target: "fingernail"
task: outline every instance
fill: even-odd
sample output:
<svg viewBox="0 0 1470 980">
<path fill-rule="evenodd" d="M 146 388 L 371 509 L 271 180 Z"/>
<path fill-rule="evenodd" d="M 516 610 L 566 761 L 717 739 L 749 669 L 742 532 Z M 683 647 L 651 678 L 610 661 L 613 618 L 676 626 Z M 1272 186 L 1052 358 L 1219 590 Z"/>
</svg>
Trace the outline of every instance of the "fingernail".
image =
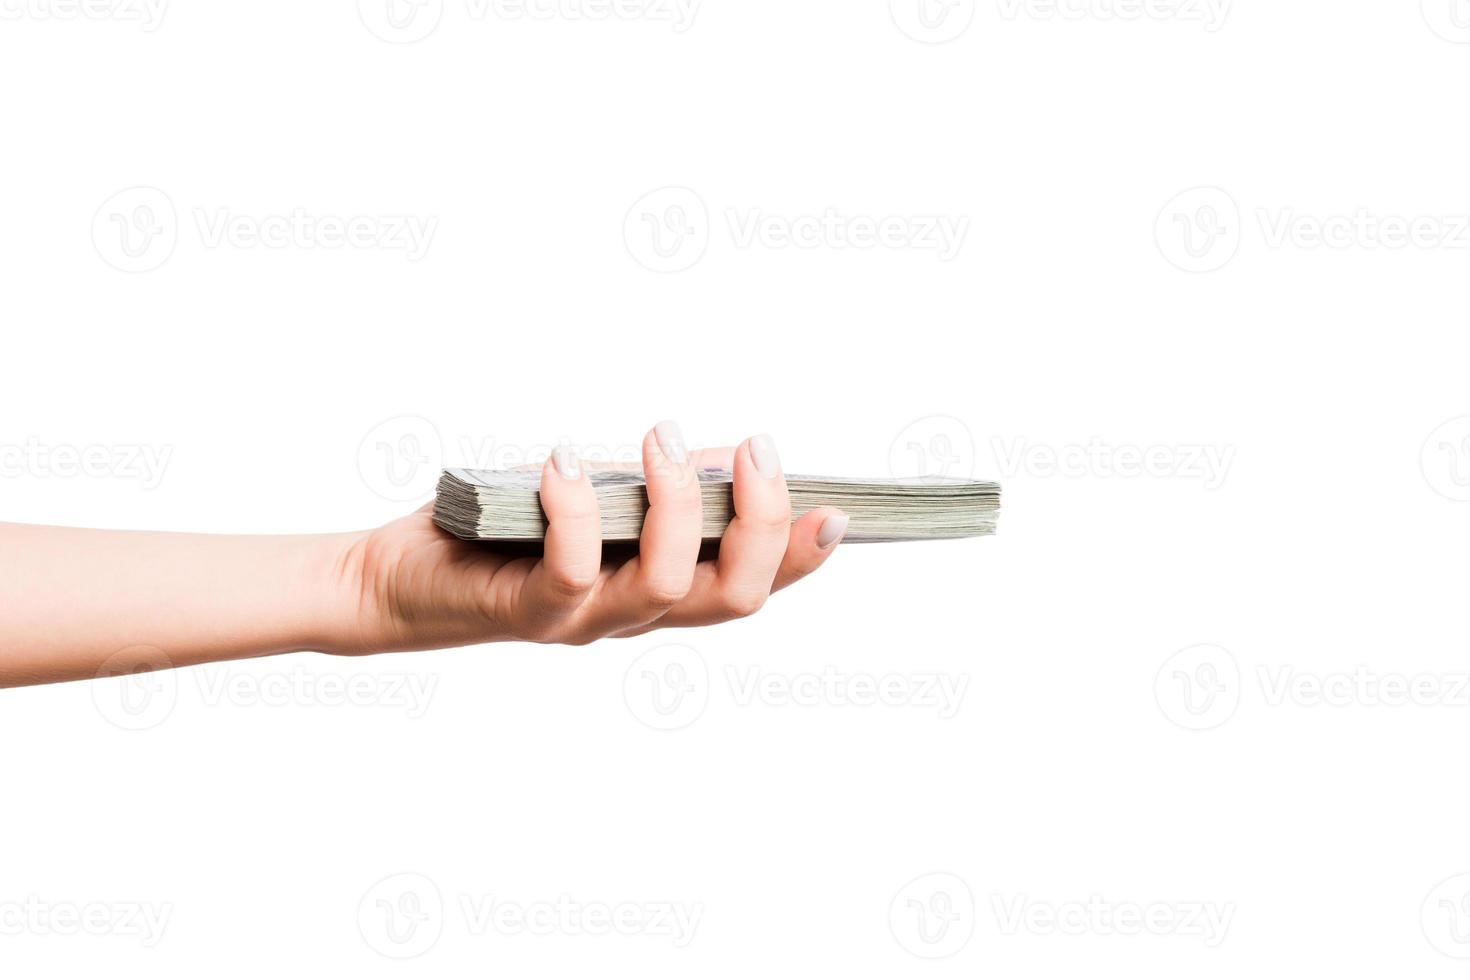
<svg viewBox="0 0 1470 980">
<path fill-rule="evenodd" d="M 843 536 L 849 524 L 849 515 L 839 512 L 826 517 L 818 531 L 816 542 L 820 549 L 827 549 L 836 544 Z"/>
<path fill-rule="evenodd" d="M 556 470 L 562 478 L 569 480 L 578 480 L 581 474 L 579 460 L 574 450 L 569 447 L 557 447 L 553 452 L 553 460 Z"/>
<path fill-rule="evenodd" d="M 676 464 L 683 464 L 687 462 L 688 456 L 680 427 L 676 422 L 667 420 L 658 423 L 654 428 L 656 440 L 663 455 Z"/>
<path fill-rule="evenodd" d="M 752 437 L 749 441 L 749 449 L 752 460 L 761 476 L 769 479 L 780 475 L 781 469 L 779 457 L 773 441 L 769 435 L 762 434 Z"/>
</svg>

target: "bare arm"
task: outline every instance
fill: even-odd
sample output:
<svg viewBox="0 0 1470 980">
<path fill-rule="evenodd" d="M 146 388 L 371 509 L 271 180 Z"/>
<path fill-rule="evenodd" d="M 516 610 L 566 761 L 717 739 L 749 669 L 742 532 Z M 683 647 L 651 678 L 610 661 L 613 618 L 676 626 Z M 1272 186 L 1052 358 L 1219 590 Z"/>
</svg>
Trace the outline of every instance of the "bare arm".
<svg viewBox="0 0 1470 980">
<path fill-rule="evenodd" d="M 619 563 L 603 559 L 597 501 L 587 474 L 575 458 L 560 450 L 542 471 L 541 502 L 549 521 L 543 556 L 519 557 L 449 536 L 433 525 L 428 507 L 370 532 L 297 536 L 230 536 L 93 530 L 0 523 L 0 688 L 305 650 L 350 654 L 443 647 L 512 639 L 580 645 L 605 636 L 633 636 L 658 628 L 699 626 L 750 615 L 773 593 L 818 568 L 832 552 L 846 527 L 846 516 L 830 507 L 814 510 L 792 524 L 789 497 L 773 443 L 759 436 L 734 448 L 689 454 L 675 425 L 662 423 L 644 439 L 643 460 L 650 504 L 637 554 Z M 703 464 L 733 469 L 735 512 L 715 560 L 700 561 L 701 501 L 694 469 Z"/>
<path fill-rule="evenodd" d="M 235 536 L 116 531 L 0 524 L 0 596 L 0 687 L 94 677 L 103 669 L 158 666 L 159 653 L 174 666 L 303 650 L 329 650 L 355 615 L 340 588 L 343 555 L 349 554 L 352 535 L 292 536 Z"/>
</svg>

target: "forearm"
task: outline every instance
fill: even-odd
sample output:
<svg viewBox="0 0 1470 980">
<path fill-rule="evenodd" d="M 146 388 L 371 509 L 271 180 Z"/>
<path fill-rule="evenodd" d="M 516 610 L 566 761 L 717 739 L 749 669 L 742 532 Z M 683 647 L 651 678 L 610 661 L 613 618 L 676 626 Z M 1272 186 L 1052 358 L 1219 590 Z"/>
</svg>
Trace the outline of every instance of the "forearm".
<svg viewBox="0 0 1470 980">
<path fill-rule="evenodd" d="M 688 453 L 676 426 L 665 421 L 644 437 L 642 461 L 649 506 L 635 555 L 611 562 L 604 557 L 597 489 L 572 452 L 561 449 L 543 466 L 538 498 L 548 523 L 539 555 L 457 539 L 434 524 L 431 504 L 366 533 L 298 536 L 228 536 L 112 531 L 0 524 L 0 688 L 305 650 L 349 655 L 473 645 L 510 640 L 581 644 L 605 637 L 630 637 L 659 628 L 711 625 L 753 614 L 771 593 L 809 574 L 827 560 L 848 522 L 834 507 L 813 508 L 793 523 L 790 496 L 770 437 L 755 437 L 734 448 Z M 702 501 L 696 469 L 712 466 L 732 471 L 734 514 L 714 559 L 702 560 Z"/>
<path fill-rule="evenodd" d="M 344 565 L 355 535 L 237 536 L 115 531 L 0 524 L 0 687 L 95 677 L 101 669 L 124 670 L 137 666 L 177 666 L 303 650 L 330 649 L 352 630 L 356 607 Z"/>
</svg>

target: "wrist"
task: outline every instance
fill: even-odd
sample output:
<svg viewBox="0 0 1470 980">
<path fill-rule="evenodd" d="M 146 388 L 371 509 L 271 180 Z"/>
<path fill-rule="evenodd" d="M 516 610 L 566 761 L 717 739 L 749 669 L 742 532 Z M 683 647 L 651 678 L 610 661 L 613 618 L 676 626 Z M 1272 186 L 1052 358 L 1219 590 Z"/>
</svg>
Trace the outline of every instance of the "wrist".
<svg viewBox="0 0 1470 980">
<path fill-rule="evenodd" d="M 368 591 L 364 581 L 364 547 L 369 532 L 344 533 L 307 536 L 296 571 L 298 594 L 305 597 L 301 649 L 333 654 L 353 654 L 373 652 L 377 647 L 367 626 L 371 620 Z"/>
</svg>

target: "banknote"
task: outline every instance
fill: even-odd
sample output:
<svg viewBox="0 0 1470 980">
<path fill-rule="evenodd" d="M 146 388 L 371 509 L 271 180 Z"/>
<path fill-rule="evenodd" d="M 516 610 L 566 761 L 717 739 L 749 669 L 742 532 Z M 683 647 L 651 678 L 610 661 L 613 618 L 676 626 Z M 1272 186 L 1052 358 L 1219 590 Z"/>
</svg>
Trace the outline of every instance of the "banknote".
<svg viewBox="0 0 1470 980">
<path fill-rule="evenodd" d="M 825 506 L 838 507 L 851 517 L 844 541 L 869 542 L 955 538 L 993 534 L 998 520 L 1000 485 L 994 482 L 938 477 L 902 479 L 867 479 L 787 475 L 794 520 L 811 509 Z M 534 541 L 544 538 L 547 522 L 539 502 L 539 470 L 489 470 L 450 468 L 443 471 L 437 489 L 433 521 L 449 533 L 466 540 Z M 642 472 L 608 470 L 588 472 L 599 503 L 603 539 L 609 541 L 637 540 L 649 502 Z M 719 538 L 734 514 L 731 472 L 710 468 L 697 471 L 703 505 L 702 535 L 709 540 Z"/>
</svg>

